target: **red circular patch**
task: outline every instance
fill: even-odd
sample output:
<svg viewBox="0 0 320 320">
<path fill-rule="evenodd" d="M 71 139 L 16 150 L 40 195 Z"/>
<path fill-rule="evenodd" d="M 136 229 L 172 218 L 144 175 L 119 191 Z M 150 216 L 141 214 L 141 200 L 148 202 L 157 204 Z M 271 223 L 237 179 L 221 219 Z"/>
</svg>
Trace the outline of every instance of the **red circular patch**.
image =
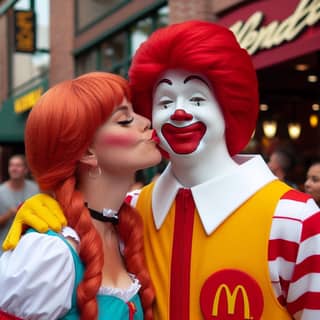
<svg viewBox="0 0 320 320">
<path fill-rule="evenodd" d="M 200 299 L 200 304 L 204 319 L 209 320 L 215 319 L 224 320 L 256 320 L 261 319 L 264 304 L 262 291 L 254 278 L 242 271 L 231 269 L 225 269 L 212 274 L 205 282 L 201 290 Z"/>
</svg>

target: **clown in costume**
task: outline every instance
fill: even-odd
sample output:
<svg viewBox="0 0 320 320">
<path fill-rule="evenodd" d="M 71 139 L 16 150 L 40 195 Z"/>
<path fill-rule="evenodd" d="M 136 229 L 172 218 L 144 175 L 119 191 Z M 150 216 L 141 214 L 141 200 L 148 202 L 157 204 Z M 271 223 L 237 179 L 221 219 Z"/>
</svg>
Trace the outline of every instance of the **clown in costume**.
<svg viewBox="0 0 320 320">
<path fill-rule="evenodd" d="M 74 320 L 135 320 L 152 319 L 152 304 L 154 292 L 146 267 L 143 251 L 143 224 L 140 216 L 133 208 L 123 202 L 136 170 L 160 163 L 161 156 L 150 128 L 150 120 L 134 112 L 130 102 L 130 93 L 127 81 L 119 76 L 100 72 L 93 72 L 55 86 L 43 95 L 28 117 L 25 136 L 26 154 L 31 171 L 43 191 L 54 195 L 66 215 L 67 225 L 60 233 L 49 231 L 45 235 L 29 229 L 14 250 L 5 252 L 0 258 L 0 319 L 49 320 L 59 319 Z M 53 212 L 58 207 L 54 201 Z M 39 208 L 45 216 L 44 208 Z"/>
<path fill-rule="evenodd" d="M 241 49 L 234 36 L 229 30 L 209 22 L 190 21 L 172 25 L 157 31 L 139 48 L 133 59 L 129 74 L 135 110 L 151 119 L 154 128 L 160 138 L 162 151 L 170 160 L 168 166 L 155 183 L 129 195 L 127 200 L 137 207 L 143 218 L 144 228 L 146 259 L 156 291 L 156 302 L 154 308 L 154 319 L 188 320 L 201 319 L 237 320 L 248 319 L 279 319 L 320 320 L 320 212 L 314 201 L 307 195 L 292 189 L 274 176 L 260 156 L 238 155 L 249 141 L 256 124 L 259 101 L 256 75 L 249 56 L 245 50 Z M 21 223 L 18 218 L 5 244 L 7 248 L 15 244 L 20 233 Z M 38 225 L 33 221 L 28 220 L 28 210 L 21 210 L 19 219 Z M 36 208 L 31 199 L 29 206 Z"/>
</svg>

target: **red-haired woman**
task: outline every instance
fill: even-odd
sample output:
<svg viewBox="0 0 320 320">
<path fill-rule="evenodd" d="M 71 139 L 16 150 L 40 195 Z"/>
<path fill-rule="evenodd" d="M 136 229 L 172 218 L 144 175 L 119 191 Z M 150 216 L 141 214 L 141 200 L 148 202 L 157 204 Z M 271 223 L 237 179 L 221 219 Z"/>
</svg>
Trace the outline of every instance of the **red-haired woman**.
<svg viewBox="0 0 320 320">
<path fill-rule="evenodd" d="M 57 85 L 44 94 L 30 114 L 26 126 L 25 138 L 27 159 L 33 174 L 43 191 L 55 197 L 62 208 L 67 219 L 67 225 L 60 234 L 50 231 L 44 235 L 29 229 L 16 248 L 3 254 L 0 261 L 0 319 L 138 319 L 152 319 L 152 305 L 154 293 L 145 264 L 143 251 L 142 220 L 135 210 L 122 202 L 137 170 L 157 164 L 161 158 L 150 128 L 150 121 L 134 112 L 130 102 L 130 94 L 126 80 L 118 76 L 100 72 L 94 72 Z"/>
</svg>

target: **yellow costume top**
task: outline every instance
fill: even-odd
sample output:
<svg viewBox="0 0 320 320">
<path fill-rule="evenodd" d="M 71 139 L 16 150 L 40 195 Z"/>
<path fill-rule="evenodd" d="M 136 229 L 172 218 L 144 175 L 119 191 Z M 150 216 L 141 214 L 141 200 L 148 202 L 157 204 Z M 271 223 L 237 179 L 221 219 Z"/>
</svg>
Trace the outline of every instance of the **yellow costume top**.
<svg viewBox="0 0 320 320">
<path fill-rule="evenodd" d="M 192 196 L 188 189 L 180 190 L 161 227 L 158 231 L 153 220 L 151 203 L 153 184 L 146 187 L 141 191 L 137 204 L 137 208 L 143 216 L 145 227 L 145 246 L 147 263 L 156 289 L 155 319 L 170 319 L 221 319 L 266 319 L 291 319 L 290 315 L 279 303 L 273 292 L 268 269 L 268 241 L 274 210 L 280 198 L 290 187 L 278 181 L 273 181 L 261 189 L 245 202 L 210 235 L 206 233 L 202 225 L 197 211 L 194 207 Z M 214 204 L 212 204 L 212 214 L 215 214 Z"/>
</svg>

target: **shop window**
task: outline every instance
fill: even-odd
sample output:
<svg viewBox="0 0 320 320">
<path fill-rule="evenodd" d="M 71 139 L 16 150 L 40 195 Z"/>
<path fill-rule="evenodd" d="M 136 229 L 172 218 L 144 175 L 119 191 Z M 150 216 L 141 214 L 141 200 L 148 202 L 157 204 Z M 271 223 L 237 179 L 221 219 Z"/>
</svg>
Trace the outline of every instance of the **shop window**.
<svg viewBox="0 0 320 320">
<path fill-rule="evenodd" d="M 126 32 L 121 32 L 121 33 L 114 36 L 102 43 L 101 48 L 101 68 L 104 70 L 111 70 L 115 65 L 122 64 L 124 60 L 127 55 L 127 37 Z"/>
<path fill-rule="evenodd" d="M 9 91 L 13 94 L 19 93 L 20 88 L 26 89 L 24 88 L 29 85 L 29 82 L 34 84 L 34 81 L 38 81 L 39 78 L 46 77 L 50 64 L 49 31 L 50 18 L 49 15 L 49 0 L 41 0 L 33 1 L 32 7 L 30 1 L 20 0 L 14 4 L 14 10 L 30 10 L 34 11 L 36 19 L 35 29 L 36 39 L 36 51 L 33 53 L 29 53 L 17 52 L 12 48 L 10 59 L 10 76 Z M 28 32 L 28 29 L 24 30 Z"/>
<path fill-rule="evenodd" d="M 167 5 L 150 14 L 146 17 L 128 26 L 124 29 L 110 36 L 85 53 L 80 55 L 76 59 L 76 65 L 77 75 L 95 70 L 101 70 L 122 75 L 123 77 L 127 77 L 127 72 L 133 55 L 142 42 L 146 40 L 149 35 L 155 30 L 168 24 L 168 15 L 169 9 Z"/>
<path fill-rule="evenodd" d="M 155 20 L 150 17 L 144 19 L 139 21 L 134 25 L 132 26 L 131 30 L 130 41 L 130 45 L 131 51 L 130 53 L 131 57 L 133 56 L 135 52 L 142 42 L 144 42 L 147 38 L 152 32 L 155 28 L 154 27 L 154 21 Z"/>
<path fill-rule="evenodd" d="M 121 76 L 125 78 L 127 78 L 128 74 L 127 74 L 129 66 L 127 65 L 129 64 L 122 64 L 124 65 L 119 65 L 114 67 L 112 72 Z"/>
<path fill-rule="evenodd" d="M 158 10 L 157 15 L 156 24 L 156 28 L 159 28 L 167 26 L 169 23 L 169 7 L 167 6 L 165 6 Z"/>
<path fill-rule="evenodd" d="M 77 31 L 81 31 L 87 28 L 93 24 L 104 18 L 108 15 L 111 14 L 120 8 L 125 4 L 129 2 L 129 0 L 76 0 L 76 27 Z"/>
<path fill-rule="evenodd" d="M 144 19 L 139 21 L 131 27 L 130 42 L 131 53 L 130 51 L 131 57 L 132 57 L 142 42 L 144 42 L 147 38 L 153 31 L 157 29 L 165 26 L 169 24 L 169 6 L 164 6 L 157 11 L 152 15 Z"/>
<path fill-rule="evenodd" d="M 78 76 L 85 73 L 98 70 L 97 63 L 97 50 L 95 49 L 93 49 L 83 54 L 77 58 L 76 65 L 76 75 Z"/>
</svg>

